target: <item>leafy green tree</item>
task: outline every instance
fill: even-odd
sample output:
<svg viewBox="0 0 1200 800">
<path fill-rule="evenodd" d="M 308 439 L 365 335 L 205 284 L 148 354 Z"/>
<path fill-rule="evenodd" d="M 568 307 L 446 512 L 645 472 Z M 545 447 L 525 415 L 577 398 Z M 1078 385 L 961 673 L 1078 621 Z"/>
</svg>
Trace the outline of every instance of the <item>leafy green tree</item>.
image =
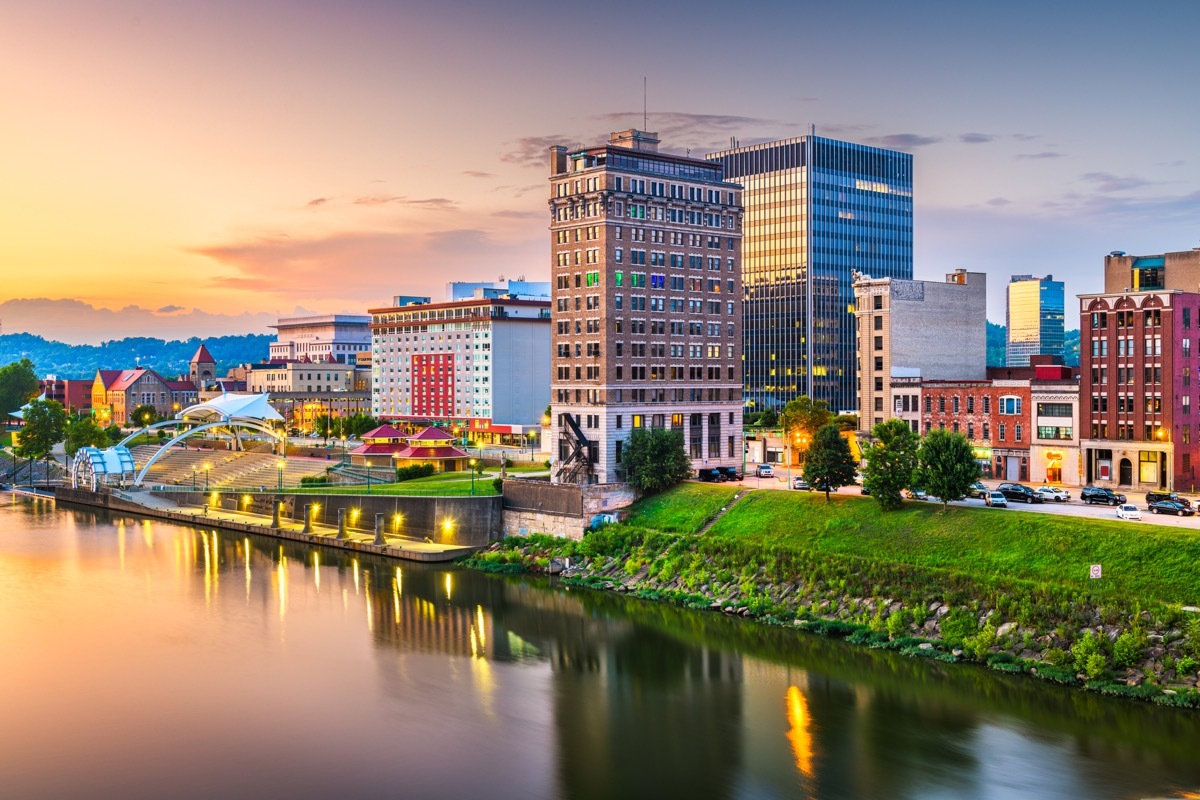
<svg viewBox="0 0 1200 800">
<path fill-rule="evenodd" d="M 81 448 L 91 446 L 101 448 L 108 447 L 109 439 L 105 430 L 98 425 L 91 416 L 83 416 L 71 420 L 66 424 L 65 435 L 65 449 L 68 456 L 72 456 Z"/>
<path fill-rule="evenodd" d="M 113 424 L 105 428 L 104 431 L 110 445 L 116 445 L 125 437 L 119 425 Z"/>
<path fill-rule="evenodd" d="M 773 408 L 769 408 L 760 413 L 758 423 L 761 427 L 768 428 L 773 428 L 779 424 L 779 413 Z"/>
<path fill-rule="evenodd" d="M 800 451 L 806 450 L 815 440 L 816 433 L 831 421 L 832 415 L 825 401 L 814 401 L 805 394 L 788 402 L 779 418 L 779 424 L 783 428 L 784 436 Z"/>
<path fill-rule="evenodd" d="M 19 362 L 12 363 L 0 368 L 0 416 L 7 420 L 8 415 L 18 410 L 38 393 L 38 380 L 33 362 L 23 357 Z"/>
<path fill-rule="evenodd" d="M 158 421 L 158 415 L 155 406 L 144 404 L 135 407 L 127 416 L 127 426 L 135 429 L 144 428 Z M 145 438 L 145 442 L 149 442 L 149 433 Z"/>
<path fill-rule="evenodd" d="M 682 431 L 659 428 L 635 428 L 624 444 L 621 461 L 626 471 L 628 482 L 644 493 L 657 493 L 690 477 L 692 472 L 691 461 L 685 449 Z"/>
<path fill-rule="evenodd" d="M 826 501 L 830 502 L 830 491 L 854 482 L 857 470 L 857 465 L 851 453 L 848 442 L 841 434 L 837 426 L 832 424 L 828 424 L 818 429 L 808 453 L 804 471 L 804 476 L 811 486 L 824 487 Z"/>
<path fill-rule="evenodd" d="M 24 415 L 24 424 L 20 432 L 18 444 L 13 448 L 17 455 L 35 460 L 44 458 L 48 455 L 55 444 L 63 441 L 65 437 L 66 413 L 62 405 L 56 401 L 32 401 Z"/>
<path fill-rule="evenodd" d="M 944 510 L 948 502 L 960 500 L 966 496 L 973 483 L 981 478 L 981 471 L 968 440 L 961 434 L 942 429 L 932 431 L 924 437 L 918 451 L 918 463 L 914 475 L 913 485 L 942 500 Z"/>
<path fill-rule="evenodd" d="M 893 418 L 877 425 L 871 430 L 875 443 L 864 450 L 865 461 L 863 486 L 879 503 L 884 510 L 893 510 L 902 506 L 902 491 L 912 485 L 920 440 L 904 420 Z"/>
<path fill-rule="evenodd" d="M 838 426 L 839 430 L 846 432 L 855 431 L 858 429 L 859 421 L 858 415 L 852 414 L 839 414 L 833 418 L 832 423 Z"/>
</svg>

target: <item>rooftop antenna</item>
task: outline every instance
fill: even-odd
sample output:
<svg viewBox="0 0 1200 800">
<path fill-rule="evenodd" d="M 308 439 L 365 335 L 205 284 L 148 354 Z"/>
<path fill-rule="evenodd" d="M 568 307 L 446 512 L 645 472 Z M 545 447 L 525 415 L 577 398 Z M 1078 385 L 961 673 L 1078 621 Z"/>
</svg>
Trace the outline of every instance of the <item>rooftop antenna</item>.
<svg viewBox="0 0 1200 800">
<path fill-rule="evenodd" d="M 645 75 L 643 78 L 643 130 L 648 130 L 647 93 L 647 79 Z"/>
<path fill-rule="evenodd" d="M 812 136 L 815 136 L 816 131 L 815 127 L 815 123 L 810 123 L 811 133 Z"/>
</svg>

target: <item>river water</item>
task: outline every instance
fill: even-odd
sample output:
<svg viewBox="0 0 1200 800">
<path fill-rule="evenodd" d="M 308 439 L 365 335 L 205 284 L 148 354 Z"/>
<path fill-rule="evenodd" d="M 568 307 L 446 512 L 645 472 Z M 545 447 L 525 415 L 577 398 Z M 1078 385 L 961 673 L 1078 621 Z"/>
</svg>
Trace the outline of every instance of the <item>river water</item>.
<svg viewBox="0 0 1200 800">
<path fill-rule="evenodd" d="M 932 664 L 737 620 L 589 591 L 567 591 L 544 580 L 491 577 L 447 566 L 398 564 L 339 552 L 0 495 L 0 709 L 0 796 L 7 798 L 324 798 L 328 797 L 499 798 L 1100 798 L 1181 797 L 1200 790 L 1200 714 L 1091 696 L 969 666 Z"/>
</svg>

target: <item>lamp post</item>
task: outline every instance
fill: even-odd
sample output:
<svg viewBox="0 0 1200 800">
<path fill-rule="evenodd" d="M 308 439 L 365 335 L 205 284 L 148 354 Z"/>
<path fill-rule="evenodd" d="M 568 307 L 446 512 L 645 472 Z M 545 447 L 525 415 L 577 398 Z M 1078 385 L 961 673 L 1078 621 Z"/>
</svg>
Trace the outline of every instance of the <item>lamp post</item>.
<svg viewBox="0 0 1200 800">
<path fill-rule="evenodd" d="M 197 470 L 195 466 L 192 466 L 191 470 L 192 474 L 192 486 L 193 492 L 196 488 L 196 476 Z"/>
<path fill-rule="evenodd" d="M 342 437 L 341 435 L 342 453 L 341 462 L 345 464 L 346 458 L 346 446 L 347 438 L 343 431 Z"/>
<path fill-rule="evenodd" d="M 286 463 L 282 460 L 278 460 L 276 464 L 278 473 L 278 491 L 282 492 L 282 484 L 283 470 Z"/>
<path fill-rule="evenodd" d="M 476 459 L 470 459 L 471 477 L 471 495 L 474 496 L 475 471 Z"/>
<path fill-rule="evenodd" d="M 203 466 L 205 477 L 205 492 L 207 493 L 209 489 L 209 473 L 211 469 L 211 465 L 206 463 Z"/>
<path fill-rule="evenodd" d="M 364 461 L 367 471 L 367 494 L 370 495 L 371 493 L 371 464 L 368 458 L 365 462 Z"/>
</svg>

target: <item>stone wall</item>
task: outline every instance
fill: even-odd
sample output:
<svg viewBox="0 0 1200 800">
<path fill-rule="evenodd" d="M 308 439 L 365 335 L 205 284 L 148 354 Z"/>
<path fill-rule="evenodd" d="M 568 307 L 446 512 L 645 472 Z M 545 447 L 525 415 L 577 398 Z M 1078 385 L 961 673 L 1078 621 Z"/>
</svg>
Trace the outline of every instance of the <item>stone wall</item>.
<svg viewBox="0 0 1200 800">
<path fill-rule="evenodd" d="M 590 520 L 595 514 L 608 513 L 616 514 L 622 521 L 625 517 L 625 513 L 620 513 L 639 498 L 638 492 L 628 483 L 612 483 L 608 484 L 591 485 L 583 487 L 583 511 L 585 518 Z"/>
<path fill-rule="evenodd" d="M 503 485 L 504 510 L 512 509 L 530 511 L 542 511 L 562 515 L 582 516 L 584 512 L 583 503 L 583 494 L 579 485 L 571 484 L 552 484 L 546 481 L 510 478 L 506 478 Z"/>
<path fill-rule="evenodd" d="M 586 529 L 586 519 L 581 516 L 556 514 L 548 512 L 506 509 L 503 516 L 503 532 L 505 536 L 525 536 L 535 533 L 578 540 L 582 538 Z"/>
</svg>

